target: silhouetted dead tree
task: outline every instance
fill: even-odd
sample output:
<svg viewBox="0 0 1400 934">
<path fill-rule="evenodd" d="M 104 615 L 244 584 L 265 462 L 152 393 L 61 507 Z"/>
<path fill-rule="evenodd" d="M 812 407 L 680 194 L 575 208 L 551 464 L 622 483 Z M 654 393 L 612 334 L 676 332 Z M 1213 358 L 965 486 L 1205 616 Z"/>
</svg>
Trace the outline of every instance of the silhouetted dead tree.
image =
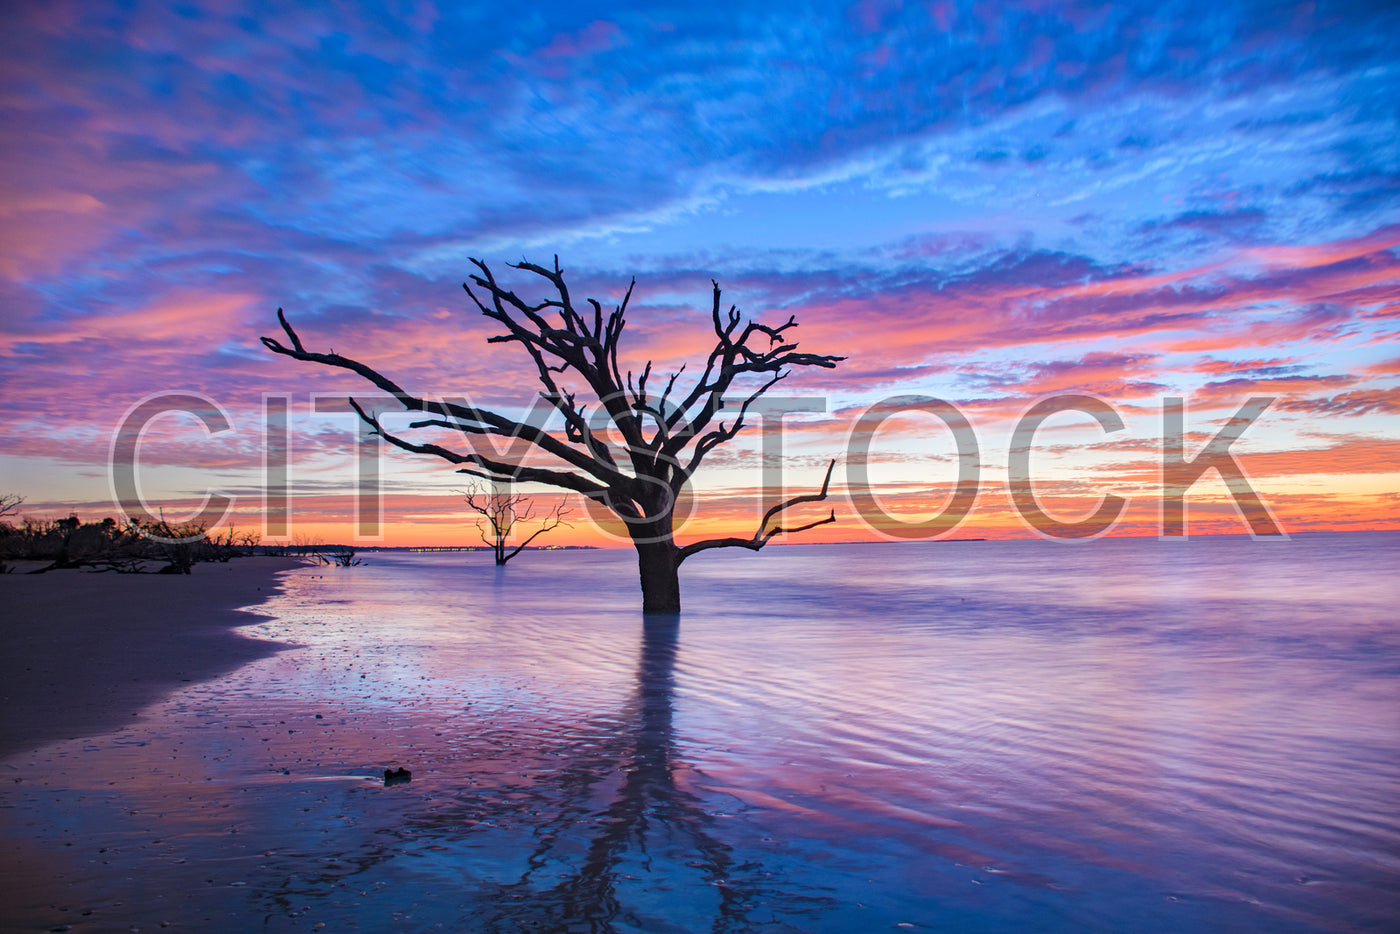
<svg viewBox="0 0 1400 934">
<path fill-rule="evenodd" d="M 530 497 L 493 488 L 488 490 L 474 485 L 465 491 L 460 491 L 467 506 L 484 518 L 476 523 L 481 540 L 493 549 L 495 565 L 503 566 L 539 536 L 567 523 L 563 518 L 570 512 L 562 500 L 547 512 L 536 518 L 536 503 Z M 521 531 L 521 527 L 530 522 L 538 522 L 540 527 L 512 549 L 509 545 L 510 538 Z"/>
<path fill-rule="evenodd" d="M 833 368 L 843 357 L 800 352 L 788 333 L 798 324 L 793 316 L 776 327 L 744 320 L 736 307 L 722 308 L 720 287 L 714 282 L 710 314 L 715 343 L 699 376 L 687 387 L 677 385 L 685 368 L 669 376 L 656 393 L 650 361 L 635 375 L 619 366 L 619 344 L 635 279 L 612 312 L 591 298 L 581 310 L 573 301 L 556 256 L 552 269 L 525 262 L 511 265 L 546 282 L 554 294 L 532 303 L 498 282 L 484 261 L 470 260 L 478 271 L 463 287 L 480 312 L 502 325 L 506 332 L 487 339 L 491 343 L 518 343 L 534 362 L 544 398 L 565 420 L 562 438 L 527 419 L 521 422 L 485 408 L 416 396 L 370 366 L 337 353 L 308 351 L 280 308 L 277 315 L 290 345 L 265 336 L 261 343 L 278 354 L 353 371 L 399 401 L 408 410 L 433 416 L 410 424 L 411 429 L 448 429 L 466 437 L 490 435 L 522 439 L 558 465 L 545 467 L 506 462 L 494 453 L 460 452 L 432 442 L 411 441 L 384 428 L 378 415 L 350 399 L 350 404 L 375 433 L 402 450 L 435 456 L 458 466 L 460 472 L 487 480 L 542 483 L 574 492 L 606 506 L 624 522 L 637 552 L 645 613 L 679 612 L 679 566 L 687 557 L 710 548 L 738 546 L 757 550 L 780 534 L 790 534 L 835 521 L 835 515 L 787 529 L 776 523 L 789 507 L 826 498 L 834 460 L 828 468 L 821 493 L 793 498 L 770 509 L 751 538 L 721 538 L 680 547 L 673 539 L 674 513 L 681 490 L 711 450 L 737 436 L 752 405 L 796 367 Z"/>
<path fill-rule="evenodd" d="M 17 514 L 19 506 L 24 502 L 24 498 L 17 494 L 0 494 L 0 518 L 11 515 Z"/>
<path fill-rule="evenodd" d="M 357 550 L 348 546 L 335 546 L 326 550 L 316 552 L 314 556 L 318 562 L 323 565 L 341 567 L 354 567 L 362 564 L 361 559 L 355 557 Z"/>
</svg>

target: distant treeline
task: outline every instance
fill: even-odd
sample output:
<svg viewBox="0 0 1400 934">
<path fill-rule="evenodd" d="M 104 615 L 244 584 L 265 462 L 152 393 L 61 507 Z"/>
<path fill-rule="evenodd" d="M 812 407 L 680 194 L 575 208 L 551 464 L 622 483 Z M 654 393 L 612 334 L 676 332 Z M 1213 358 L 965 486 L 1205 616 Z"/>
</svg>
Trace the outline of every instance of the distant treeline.
<svg viewBox="0 0 1400 934">
<path fill-rule="evenodd" d="M 373 547 L 362 550 L 373 552 L 412 552 L 416 553 L 431 552 L 474 552 L 481 551 L 490 552 L 494 550 L 492 546 L 484 545 L 467 545 L 463 546 L 393 546 Z M 596 546 L 578 545 L 555 545 L 533 546 L 524 546 L 523 550 L 596 550 Z"/>
<path fill-rule="evenodd" d="M 225 561 L 254 553 L 259 543 L 258 533 L 240 533 L 234 528 L 211 534 L 203 525 L 172 523 L 163 520 L 148 522 L 120 522 L 111 518 L 85 524 L 76 516 L 55 520 L 24 519 L 15 524 L 0 522 L 0 574 L 13 571 L 10 561 L 40 561 L 49 563 L 28 573 L 41 573 L 55 569 L 79 568 L 120 573 L 151 573 L 188 574 L 194 564 L 206 561 Z"/>
<path fill-rule="evenodd" d="M 194 564 L 256 554 L 308 558 L 323 564 L 349 566 L 358 565 L 357 551 L 390 552 L 491 552 L 490 546 L 387 546 L 365 549 L 304 539 L 288 544 L 260 544 L 260 534 L 231 529 L 210 533 L 205 526 L 191 523 L 120 521 L 110 518 L 84 523 L 75 515 L 63 519 L 0 521 L 0 574 L 18 570 L 11 562 L 47 562 L 27 573 L 43 573 L 55 569 L 79 568 L 120 573 L 189 573 Z M 592 550 L 594 546 L 555 545 L 529 546 L 529 550 Z"/>
</svg>

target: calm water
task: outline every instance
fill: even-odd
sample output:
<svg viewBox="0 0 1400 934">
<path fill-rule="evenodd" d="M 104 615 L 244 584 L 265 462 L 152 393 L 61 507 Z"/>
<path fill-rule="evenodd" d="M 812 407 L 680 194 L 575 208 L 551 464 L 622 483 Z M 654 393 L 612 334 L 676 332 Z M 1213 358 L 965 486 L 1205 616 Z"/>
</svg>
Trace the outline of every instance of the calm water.
<svg viewBox="0 0 1400 934">
<path fill-rule="evenodd" d="M 1388 931 L 1400 922 L 1400 534 L 1364 533 L 1256 543 L 1247 538 L 905 544 L 773 548 L 760 555 L 709 553 L 687 563 L 680 625 L 643 622 L 628 552 L 526 553 L 501 573 L 481 555 L 371 555 L 361 568 L 294 570 L 250 634 L 298 645 L 219 681 L 188 687 L 126 731 L 55 746 L 25 760 L 36 780 L 4 788 L 0 829 L 30 840 L 72 897 L 65 917 L 22 920 L 89 931 L 235 925 L 246 930 L 648 931 Z M 412 783 L 385 788 L 379 777 L 387 765 L 410 767 Z"/>
</svg>

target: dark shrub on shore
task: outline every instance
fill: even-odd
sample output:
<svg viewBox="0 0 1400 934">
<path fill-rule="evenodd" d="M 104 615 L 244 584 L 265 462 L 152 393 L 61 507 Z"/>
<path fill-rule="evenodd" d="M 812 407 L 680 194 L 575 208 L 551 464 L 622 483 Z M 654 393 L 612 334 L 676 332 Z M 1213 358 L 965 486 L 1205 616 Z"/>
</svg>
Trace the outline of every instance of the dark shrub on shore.
<svg viewBox="0 0 1400 934">
<path fill-rule="evenodd" d="M 56 520 L 25 519 L 19 525 L 0 523 L 0 572 L 12 571 L 7 562 L 19 560 L 51 562 L 31 573 L 66 568 L 85 568 L 122 573 L 189 573 L 193 564 L 204 561 L 223 561 L 253 553 L 260 537 L 255 533 L 239 533 L 234 528 L 210 534 L 203 525 L 170 523 L 165 521 L 119 523 L 111 518 L 84 525 L 76 515 Z"/>
</svg>

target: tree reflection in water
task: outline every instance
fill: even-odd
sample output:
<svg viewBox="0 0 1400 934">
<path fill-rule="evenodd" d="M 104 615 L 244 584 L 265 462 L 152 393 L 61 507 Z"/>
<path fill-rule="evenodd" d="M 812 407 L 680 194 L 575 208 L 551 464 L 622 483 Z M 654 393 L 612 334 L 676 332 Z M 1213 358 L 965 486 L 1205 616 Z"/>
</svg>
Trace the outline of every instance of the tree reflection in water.
<svg viewBox="0 0 1400 934">
<path fill-rule="evenodd" d="M 679 621 L 674 617 L 645 617 L 634 691 L 616 719 L 610 718 L 573 734 L 565 747 L 554 752 L 562 764 L 538 774 L 530 784 L 470 794 L 409 821 L 408 835 L 432 837 L 462 858 L 459 867 L 468 891 L 457 891 L 475 931 L 735 931 L 785 928 L 779 917 L 813 913 L 833 903 L 828 897 L 802 891 L 753 858 L 736 856 L 734 845 L 721 839 L 719 818 L 695 792 L 677 783 L 677 772 L 684 772 L 673 721 Z M 509 874 L 501 871 L 503 861 L 524 866 Z"/>
</svg>

